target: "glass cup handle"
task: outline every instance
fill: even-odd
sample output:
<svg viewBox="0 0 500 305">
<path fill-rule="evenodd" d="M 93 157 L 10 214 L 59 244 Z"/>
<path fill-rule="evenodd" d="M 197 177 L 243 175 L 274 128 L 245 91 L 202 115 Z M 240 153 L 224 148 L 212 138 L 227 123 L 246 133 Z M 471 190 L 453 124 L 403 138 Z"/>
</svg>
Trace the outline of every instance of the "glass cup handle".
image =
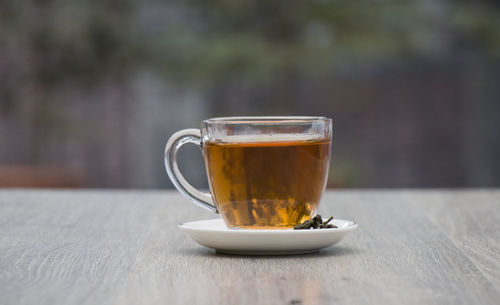
<svg viewBox="0 0 500 305">
<path fill-rule="evenodd" d="M 219 213 L 215 205 L 211 194 L 202 192 L 196 189 L 188 183 L 179 170 L 177 162 L 177 153 L 181 146 L 187 143 L 197 144 L 201 149 L 201 133 L 199 129 L 184 129 L 173 134 L 168 141 L 165 148 L 164 161 L 167 172 L 173 184 L 177 189 L 178 191 L 198 205 L 212 212 Z"/>
</svg>

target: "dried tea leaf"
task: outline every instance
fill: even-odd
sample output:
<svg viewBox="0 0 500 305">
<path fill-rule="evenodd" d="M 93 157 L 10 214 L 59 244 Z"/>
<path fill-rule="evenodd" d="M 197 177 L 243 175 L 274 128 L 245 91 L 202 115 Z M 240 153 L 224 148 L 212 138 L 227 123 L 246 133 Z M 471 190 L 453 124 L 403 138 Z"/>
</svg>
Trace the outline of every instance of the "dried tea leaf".
<svg viewBox="0 0 500 305">
<path fill-rule="evenodd" d="M 322 216 L 318 214 L 312 218 L 303 222 L 303 223 L 294 226 L 294 230 L 316 229 L 337 228 L 337 226 L 328 223 L 333 219 L 333 215 L 325 221 L 323 221 Z"/>
</svg>

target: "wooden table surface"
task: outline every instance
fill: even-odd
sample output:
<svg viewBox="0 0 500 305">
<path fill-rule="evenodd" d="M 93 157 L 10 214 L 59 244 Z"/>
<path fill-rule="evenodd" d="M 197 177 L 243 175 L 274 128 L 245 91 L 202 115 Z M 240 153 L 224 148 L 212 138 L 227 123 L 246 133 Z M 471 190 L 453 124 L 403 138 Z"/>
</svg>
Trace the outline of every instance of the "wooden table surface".
<svg viewBox="0 0 500 305">
<path fill-rule="evenodd" d="M 355 220 L 360 226 L 340 243 L 313 255 L 258 257 L 222 255 L 196 244 L 177 228 L 178 222 L 212 218 L 216 216 L 196 207 L 176 192 L 144 191 L 64 191 L 0 190 L 0 304 L 267 304 L 500 304 L 500 190 L 487 190 L 329 191 L 323 198 L 320 212 L 325 215 L 334 215 L 338 218 Z"/>
</svg>

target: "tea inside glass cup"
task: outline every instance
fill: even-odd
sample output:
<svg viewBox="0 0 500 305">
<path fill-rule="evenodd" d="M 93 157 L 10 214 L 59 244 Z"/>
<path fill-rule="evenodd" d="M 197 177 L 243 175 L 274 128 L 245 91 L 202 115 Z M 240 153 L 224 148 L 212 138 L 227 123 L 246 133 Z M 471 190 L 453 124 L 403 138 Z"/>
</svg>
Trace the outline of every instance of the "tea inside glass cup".
<svg viewBox="0 0 500 305">
<path fill-rule="evenodd" d="M 210 187 L 219 211 L 228 227 L 249 228 L 291 227 L 311 218 L 315 213 L 325 186 L 327 175 L 330 150 L 330 139 L 297 139 L 289 140 L 285 137 L 263 137 L 256 137 L 251 140 L 243 138 L 233 139 L 227 143 L 205 143 L 203 147 Z"/>
</svg>

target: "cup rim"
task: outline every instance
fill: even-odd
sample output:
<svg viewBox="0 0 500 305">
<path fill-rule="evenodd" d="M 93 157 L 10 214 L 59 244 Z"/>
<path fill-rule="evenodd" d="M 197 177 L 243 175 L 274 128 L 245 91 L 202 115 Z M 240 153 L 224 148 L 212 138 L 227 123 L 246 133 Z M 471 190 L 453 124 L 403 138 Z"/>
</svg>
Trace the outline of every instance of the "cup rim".
<svg viewBox="0 0 500 305">
<path fill-rule="evenodd" d="M 262 124 L 285 125 L 297 123 L 305 123 L 324 122 L 331 123 L 332 119 L 322 116 L 231 116 L 229 117 L 219 117 L 211 118 L 203 120 L 203 124 Z"/>
</svg>

